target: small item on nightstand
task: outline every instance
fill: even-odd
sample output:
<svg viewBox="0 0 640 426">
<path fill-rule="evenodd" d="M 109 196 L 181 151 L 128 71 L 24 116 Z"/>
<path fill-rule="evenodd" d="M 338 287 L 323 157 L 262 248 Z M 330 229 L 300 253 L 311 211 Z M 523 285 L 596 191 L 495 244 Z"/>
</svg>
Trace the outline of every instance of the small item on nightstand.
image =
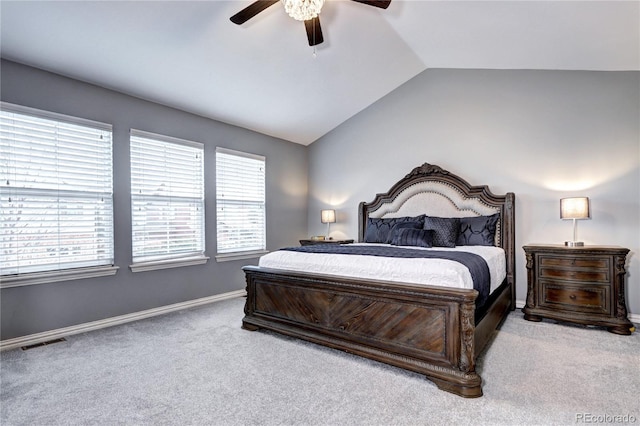
<svg viewBox="0 0 640 426">
<path fill-rule="evenodd" d="M 349 244 L 354 242 L 354 240 L 352 239 L 343 239 L 345 240 L 337 239 L 314 239 L 314 237 L 309 238 L 311 239 L 298 240 L 302 246 L 320 244 Z"/>
</svg>

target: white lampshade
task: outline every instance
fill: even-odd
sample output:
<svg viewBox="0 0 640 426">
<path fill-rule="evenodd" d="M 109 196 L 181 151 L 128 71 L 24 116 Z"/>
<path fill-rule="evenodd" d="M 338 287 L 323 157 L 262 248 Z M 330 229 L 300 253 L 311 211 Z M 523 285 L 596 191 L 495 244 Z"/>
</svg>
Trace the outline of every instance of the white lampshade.
<svg viewBox="0 0 640 426">
<path fill-rule="evenodd" d="M 321 223 L 335 223 L 336 221 L 336 217 L 335 210 L 329 209 L 325 210 L 321 210 Z"/>
<path fill-rule="evenodd" d="M 560 215 L 561 219 L 586 219 L 590 218 L 589 199 L 588 197 L 573 197 L 571 198 L 564 198 L 560 200 Z"/>
</svg>

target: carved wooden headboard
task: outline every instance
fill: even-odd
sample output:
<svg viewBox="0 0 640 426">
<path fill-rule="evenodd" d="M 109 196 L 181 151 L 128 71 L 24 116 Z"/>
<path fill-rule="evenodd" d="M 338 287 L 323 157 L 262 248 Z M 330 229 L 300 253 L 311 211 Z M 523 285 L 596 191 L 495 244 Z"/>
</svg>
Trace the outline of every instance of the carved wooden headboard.
<svg viewBox="0 0 640 426">
<path fill-rule="evenodd" d="M 457 217 L 484 216 L 500 213 L 500 219 L 497 224 L 495 244 L 505 250 L 507 261 L 507 277 L 511 284 L 515 285 L 515 195 L 511 192 L 504 195 L 494 195 L 486 185 L 473 186 L 458 176 L 436 165 L 426 163 L 415 168 L 385 193 L 377 194 L 372 202 L 361 202 L 359 206 L 359 226 L 358 241 L 363 242 L 368 218 L 386 218 L 425 215 L 440 217 Z"/>
</svg>

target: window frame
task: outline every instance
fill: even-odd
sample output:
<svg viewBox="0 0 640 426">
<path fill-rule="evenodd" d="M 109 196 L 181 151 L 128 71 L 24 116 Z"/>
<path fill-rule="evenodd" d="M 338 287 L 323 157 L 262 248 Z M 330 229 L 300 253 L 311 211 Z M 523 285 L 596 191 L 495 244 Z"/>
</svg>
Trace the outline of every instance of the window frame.
<svg viewBox="0 0 640 426">
<path fill-rule="evenodd" d="M 205 154 L 204 144 L 174 137 L 149 132 L 136 129 L 130 129 L 129 140 L 130 164 L 130 188 L 131 204 L 130 208 L 131 228 L 131 249 L 132 258 L 129 266 L 132 272 L 142 272 L 169 268 L 173 268 L 197 265 L 206 264 L 209 258 L 205 253 L 206 248 L 205 181 L 204 177 L 205 173 L 204 158 Z M 133 172 L 134 162 L 132 150 L 133 148 L 133 137 L 137 137 L 161 143 L 181 145 L 187 147 L 199 149 L 201 156 L 200 160 L 201 164 L 202 179 L 201 186 L 202 190 L 200 199 L 201 219 L 200 227 L 202 249 L 194 252 L 182 254 L 167 254 L 155 256 L 151 255 L 137 257 L 148 257 L 135 262 L 136 255 L 134 252 L 134 198 L 136 198 L 133 189 L 134 181 Z M 158 199 L 166 198 L 158 195 Z M 149 197 L 148 194 L 141 197 Z M 191 200 L 197 200 L 193 196 Z M 185 197 L 186 201 L 190 197 Z M 170 196 L 165 197 L 170 199 Z"/>
<path fill-rule="evenodd" d="M 266 185 L 267 176 L 266 171 L 266 157 L 261 155 L 240 151 L 230 149 L 222 147 L 216 147 L 216 250 L 217 250 L 215 258 L 217 262 L 221 262 L 246 259 L 252 259 L 261 256 L 269 252 L 266 248 L 267 236 L 267 221 L 266 212 L 267 208 Z M 218 214 L 219 204 L 219 188 L 220 190 L 218 154 L 222 154 L 257 160 L 262 162 L 263 174 L 263 199 L 261 203 L 263 211 L 262 248 L 256 249 L 219 252 L 220 226 L 220 215 Z"/>
<path fill-rule="evenodd" d="M 110 197 L 110 207 L 107 211 L 111 218 L 110 223 L 110 260 L 102 263 L 96 258 L 97 265 L 70 267 L 55 269 L 48 269 L 39 271 L 19 272 L 4 275 L 0 274 L 0 288 L 6 288 L 73 280 L 114 275 L 119 268 L 115 264 L 115 241 L 114 228 L 113 165 L 113 125 L 77 117 L 0 101 L 0 110 L 21 115 L 84 127 L 107 132 L 110 136 L 109 152 L 110 168 L 110 193 L 106 194 Z M 54 196 L 54 191 L 49 190 L 29 188 L 22 192 L 29 193 L 49 193 Z"/>
</svg>

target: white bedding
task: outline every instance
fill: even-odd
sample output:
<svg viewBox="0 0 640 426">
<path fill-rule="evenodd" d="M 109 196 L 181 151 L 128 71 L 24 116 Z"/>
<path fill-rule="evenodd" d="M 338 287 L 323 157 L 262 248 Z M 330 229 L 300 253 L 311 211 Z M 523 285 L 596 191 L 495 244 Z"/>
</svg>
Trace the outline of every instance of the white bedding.
<svg viewBox="0 0 640 426">
<path fill-rule="evenodd" d="M 269 253 L 260 258 L 259 265 L 264 267 L 330 275 L 344 276 L 418 284 L 458 288 L 473 289 L 473 283 L 469 270 L 463 265 L 455 261 L 440 259 L 406 258 L 389 258 L 372 256 L 297 252 L 281 250 Z M 490 291 L 495 290 L 502 282 L 506 276 L 506 260 L 504 251 L 501 247 L 481 246 L 461 246 L 453 248 L 436 247 L 432 248 L 405 247 L 418 250 L 464 251 L 476 254 L 484 258 L 488 265 L 491 277 Z M 374 245 L 370 243 L 360 243 L 364 245 Z"/>
</svg>

